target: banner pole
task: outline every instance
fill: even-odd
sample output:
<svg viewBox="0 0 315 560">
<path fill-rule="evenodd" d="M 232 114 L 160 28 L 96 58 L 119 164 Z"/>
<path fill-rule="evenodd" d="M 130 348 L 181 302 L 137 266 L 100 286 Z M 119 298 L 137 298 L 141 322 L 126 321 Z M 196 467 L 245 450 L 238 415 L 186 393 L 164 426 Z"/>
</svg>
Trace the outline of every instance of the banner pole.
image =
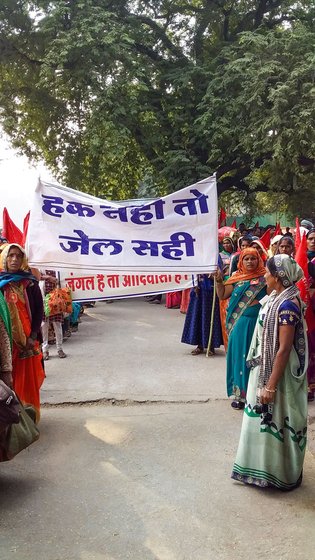
<svg viewBox="0 0 315 560">
<path fill-rule="evenodd" d="M 210 326 L 210 330 L 208 344 L 206 353 L 206 357 L 209 357 L 211 344 L 212 337 L 213 331 L 213 324 L 215 307 L 216 299 L 216 280 L 214 276 L 213 279 L 213 298 L 211 314 Z"/>
</svg>

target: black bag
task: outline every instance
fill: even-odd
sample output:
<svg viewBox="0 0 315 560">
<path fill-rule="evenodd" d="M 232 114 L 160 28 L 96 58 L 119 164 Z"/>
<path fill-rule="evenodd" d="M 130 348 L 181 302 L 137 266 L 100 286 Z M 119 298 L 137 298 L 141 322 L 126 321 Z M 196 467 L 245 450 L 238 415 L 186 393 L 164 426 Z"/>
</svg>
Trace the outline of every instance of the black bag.
<svg viewBox="0 0 315 560">
<path fill-rule="evenodd" d="M 19 423 L 20 419 L 20 404 L 13 390 L 9 387 L 0 379 L 0 423 L 6 426 L 13 424 Z"/>
</svg>

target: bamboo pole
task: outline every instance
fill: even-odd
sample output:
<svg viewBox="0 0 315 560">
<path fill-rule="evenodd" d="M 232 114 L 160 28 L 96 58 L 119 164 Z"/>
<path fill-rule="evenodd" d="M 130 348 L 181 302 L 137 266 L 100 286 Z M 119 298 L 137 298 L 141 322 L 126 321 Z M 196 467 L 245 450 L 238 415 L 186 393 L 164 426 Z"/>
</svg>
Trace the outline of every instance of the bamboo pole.
<svg viewBox="0 0 315 560">
<path fill-rule="evenodd" d="M 210 330 L 208 344 L 206 353 L 206 357 L 209 357 L 211 342 L 213 331 L 213 324 L 215 307 L 216 299 L 216 280 L 214 276 L 213 278 L 213 298 L 211 314 L 210 326 Z"/>
</svg>

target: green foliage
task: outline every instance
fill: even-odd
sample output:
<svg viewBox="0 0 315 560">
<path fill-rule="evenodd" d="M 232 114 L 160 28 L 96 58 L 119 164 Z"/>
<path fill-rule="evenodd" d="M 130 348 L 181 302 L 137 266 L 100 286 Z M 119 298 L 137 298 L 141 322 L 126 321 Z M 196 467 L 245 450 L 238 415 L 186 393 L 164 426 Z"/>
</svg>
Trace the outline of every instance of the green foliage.
<svg viewBox="0 0 315 560">
<path fill-rule="evenodd" d="M 259 33 L 242 33 L 237 44 L 222 50 L 219 56 L 224 58 L 224 64 L 218 65 L 202 103 L 203 113 L 199 120 L 200 134 L 204 134 L 206 142 L 211 143 L 208 162 L 218 164 L 230 171 L 235 167 L 239 169 L 241 162 L 249 169 L 246 178 L 247 185 L 255 189 L 267 184 L 270 189 L 291 191 L 298 184 L 300 188 L 309 188 L 314 180 L 315 137 L 313 124 L 315 117 L 315 91 L 314 82 L 315 60 L 315 34 L 299 24 L 293 28 Z"/>
<path fill-rule="evenodd" d="M 140 0 L 131 2 L 126 0 L 36 0 L 32 2 L 0 0 L 0 121 L 15 146 L 32 158 L 43 158 L 59 178 L 69 185 L 112 199 L 131 198 L 147 193 L 151 196 L 171 192 L 218 170 L 219 193 L 229 189 L 241 190 L 247 200 L 254 200 L 253 192 L 272 190 L 308 196 L 314 182 L 315 53 L 314 9 L 311 3 L 270 0 L 245 0 L 235 3 L 225 0 L 215 3 L 204 0 Z"/>
</svg>

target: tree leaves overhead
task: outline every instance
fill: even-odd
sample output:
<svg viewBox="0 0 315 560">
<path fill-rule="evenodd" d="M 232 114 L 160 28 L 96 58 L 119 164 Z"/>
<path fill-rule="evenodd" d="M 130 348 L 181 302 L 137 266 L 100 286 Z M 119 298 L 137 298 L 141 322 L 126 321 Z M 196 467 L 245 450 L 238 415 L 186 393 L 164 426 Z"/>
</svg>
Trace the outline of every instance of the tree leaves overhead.
<svg viewBox="0 0 315 560">
<path fill-rule="evenodd" d="M 0 1 L 0 119 L 13 144 L 30 157 L 42 157 L 60 178 L 69 185 L 110 198 L 133 197 L 154 185 L 156 194 L 178 189 L 218 170 L 220 192 L 235 187 L 248 191 L 274 189 L 285 190 L 308 189 L 314 180 L 314 38 L 314 10 L 311 4 L 272 0 L 243 0 L 137 1 L 113 0 Z"/>
</svg>

